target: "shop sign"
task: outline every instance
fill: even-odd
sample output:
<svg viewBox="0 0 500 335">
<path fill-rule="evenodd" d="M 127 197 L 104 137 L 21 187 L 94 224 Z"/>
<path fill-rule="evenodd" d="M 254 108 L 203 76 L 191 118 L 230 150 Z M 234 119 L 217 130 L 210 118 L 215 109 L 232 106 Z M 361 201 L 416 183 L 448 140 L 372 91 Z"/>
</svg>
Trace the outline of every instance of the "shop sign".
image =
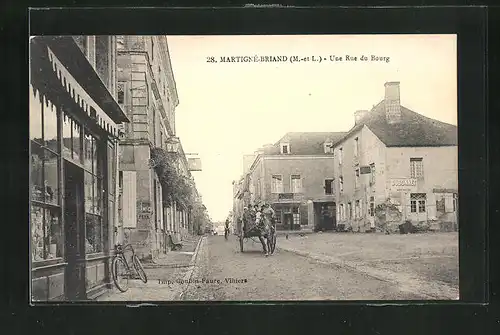
<svg viewBox="0 0 500 335">
<path fill-rule="evenodd" d="M 417 188 L 417 179 L 413 178 L 394 178 L 390 181 L 391 183 L 390 187 L 392 192 L 416 192 Z"/>
</svg>

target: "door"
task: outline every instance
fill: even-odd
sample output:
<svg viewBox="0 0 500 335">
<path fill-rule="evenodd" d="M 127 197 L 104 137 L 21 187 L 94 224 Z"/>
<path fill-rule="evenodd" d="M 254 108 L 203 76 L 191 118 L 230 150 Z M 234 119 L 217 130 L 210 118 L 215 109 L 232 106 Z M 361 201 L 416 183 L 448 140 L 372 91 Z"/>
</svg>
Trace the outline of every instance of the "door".
<svg viewBox="0 0 500 335">
<path fill-rule="evenodd" d="M 83 190 L 84 178 L 83 169 L 82 169 L 64 159 L 64 197 L 65 201 L 64 205 L 65 233 L 66 262 L 68 263 L 65 274 L 65 280 L 66 296 L 68 300 L 80 300 L 86 298 L 85 271 L 85 249 L 84 204 L 84 188 Z"/>
<path fill-rule="evenodd" d="M 284 224 L 285 230 L 293 230 L 293 217 L 292 213 L 286 213 L 282 216 L 284 216 Z"/>
</svg>

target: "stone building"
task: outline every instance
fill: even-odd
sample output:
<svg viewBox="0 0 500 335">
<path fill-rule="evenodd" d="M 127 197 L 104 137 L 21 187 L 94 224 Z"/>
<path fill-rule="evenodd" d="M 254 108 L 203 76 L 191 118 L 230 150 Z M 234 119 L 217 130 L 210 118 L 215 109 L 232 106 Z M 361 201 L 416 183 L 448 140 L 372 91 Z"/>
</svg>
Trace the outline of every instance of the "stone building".
<svg viewBox="0 0 500 335">
<path fill-rule="evenodd" d="M 458 204 L 458 164 L 457 127 L 421 115 L 402 106 L 400 102 L 400 82 L 387 82 L 385 86 L 385 98 L 369 111 L 356 111 L 355 116 L 355 124 L 341 140 L 335 143 L 335 170 L 337 209 L 337 222 L 354 231 L 368 231 L 376 225 L 391 223 L 393 231 L 403 221 L 409 220 L 415 224 L 420 223 L 434 224 L 436 229 L 448 226 L 456 228 Z M 377 206 L 389 203 L 395 206 L 395 215 L 377 213 Z"/>
<path fill-rule="evenodd" d="M 256 152 L 253 162 L 248 171 L 236 185 L 234 193 L 235 204 L 233 209 L 240 213 L 243 205 L 253 204 L 264 202 L 271 204 L 276 213 L 277 221 L 277 229 L 283 230 L 312 229 L 330 230 L 336 226 L 335 217 L 336 203 L 335 198 L 333 152 L 332 145 L 343 137 L 346 133 L 338 132 L 292 132 L 287 134 L 275 144 L 265 146 Z M 248 163 L 248 156 L 243 160 Z"/>
<path fill-rule="evenodd" d="M 38 36 L 30 39 L 30 171 L 30 206 L 31 296 L 33 300 L 84 300 L 98 295 L 111 286 L 110 266 L 113 249 L 113 229 L 116 219 L 117 148 L 120 124 L 129 120 L 117 102 L 115 81 L 116 75 L 116 59 L 115 38 L 111 36 L 70 36 L 52 37 Z"/>
<path fill-rule="evenodd" d="M 166 36 L 117 36 L 117 89 L 118 101 L 132 122 L 123 128 L 124 136 L 120 142 L 119 188 L 120 192 L 118 232 L 119 238 L 133 244 L 140 257 L 145 258 L 155 257 L 167 253 L 169 246 L 168 234 L 179 239 L 188 232 L 189 210 L 187 205 L 176 202 L 166 207 L 159 178 L 151 166 L 151 150 L 157 148 L 170 151 L 169 145 L 176 147 L 178 170 L 187 178 L 191 178 L 188 163 L 179 140 L 176 136 L 175 117 L 175 109 L 179 103 Z"/>
</svg>

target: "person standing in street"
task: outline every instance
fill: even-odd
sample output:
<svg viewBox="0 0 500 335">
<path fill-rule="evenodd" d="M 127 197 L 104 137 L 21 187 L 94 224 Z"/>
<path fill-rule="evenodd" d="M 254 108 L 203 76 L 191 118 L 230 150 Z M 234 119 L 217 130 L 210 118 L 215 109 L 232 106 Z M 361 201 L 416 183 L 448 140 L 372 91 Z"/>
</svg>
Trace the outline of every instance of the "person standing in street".
<svg viewBox="0 0 500 335">
<path fill-rule="evenodd" d="M 226 240 L 228 239 L 229 229 L 229 218 L 227 218 L 225 222 L 225 230 L 224 235 Z"/>
</svg>

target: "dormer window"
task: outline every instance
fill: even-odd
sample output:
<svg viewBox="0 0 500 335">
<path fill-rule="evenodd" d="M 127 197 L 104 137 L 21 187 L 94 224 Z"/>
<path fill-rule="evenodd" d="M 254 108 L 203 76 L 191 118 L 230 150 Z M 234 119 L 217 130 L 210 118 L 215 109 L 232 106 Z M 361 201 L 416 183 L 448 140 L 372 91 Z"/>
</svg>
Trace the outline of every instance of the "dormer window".
<svg viewBox="0 0 500 335">
<path fill-rule="evenodd" d="M 281 149 L 281 154 L 289 154 L 290 152 L 290 147 L 288 143 L 283 143 L 280 145 Z"/>
<path fill-rule="evenodd" d="M 333 148 L 333 143 L 331 142 L 325 142 L 324 145 L 324 151 L 326 154 L 330 154 L 334 153 Z"/>
</svg>

